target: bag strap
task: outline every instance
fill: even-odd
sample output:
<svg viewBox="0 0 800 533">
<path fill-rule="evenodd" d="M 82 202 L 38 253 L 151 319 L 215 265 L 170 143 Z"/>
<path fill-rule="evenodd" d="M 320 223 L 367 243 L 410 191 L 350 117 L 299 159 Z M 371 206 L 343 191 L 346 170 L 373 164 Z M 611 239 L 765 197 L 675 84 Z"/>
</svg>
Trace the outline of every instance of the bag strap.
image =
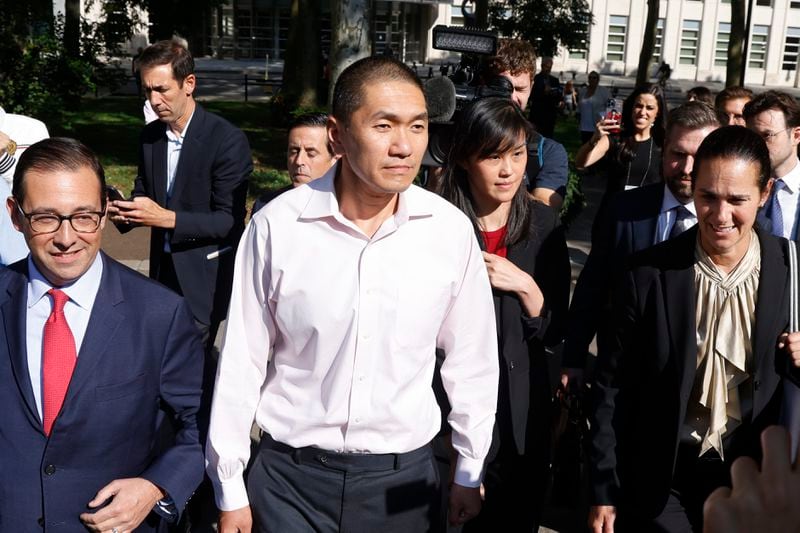
<svg viewBox="0 0 800 533">
<path fill-rule="evenodd" d="M 790 275 L 789 286 L 790 302 L 789 331 L 793 332 L 800 331 L 800 320 L 798 303 L 798 291 L 797 287 L 798 273 L 798 261 L 796 247 L 796 243 L 791 240 L 788 241 L 789 247 L 789 277 Z"/>
</svg>

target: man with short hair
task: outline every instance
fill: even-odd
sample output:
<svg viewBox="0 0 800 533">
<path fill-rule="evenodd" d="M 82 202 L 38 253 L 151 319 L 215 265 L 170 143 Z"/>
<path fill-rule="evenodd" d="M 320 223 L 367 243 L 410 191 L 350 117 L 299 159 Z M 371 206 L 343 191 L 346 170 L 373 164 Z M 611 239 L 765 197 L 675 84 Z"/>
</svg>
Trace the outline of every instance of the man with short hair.
<svg viewBox="0 0 800 533">
<path fill-rule="evenodd" d="M 795 98 L 785 92 L 770 90 L 758 95 L 744 107 L 744 114 L 748 127 L 764 138 L 769 152 L 772 171 L 773 184 L 770 197 L 764 207 L 759 213 L 758 222 L 760 226 L 774 235 L 797 241 L 800 212 L 797 205 L 800 198 L 800 163 L 797 153 L 800 142 L 800 105 Z M 789 429 L 792 436 L 792 450 L 796 450 L 800 439 L 800 388 L 785 380 L 782 421 Z"/>
<path fill-rule="evenodd" d="M 720 120 L 721 125 L 736 125 L 745 126 L 745 118 L 743 114 L 744 105 L 753 99 L 753 92 L 749 89 L 739 86 L 732 86 L 726 88 L 716 95 L 715 102 L 715 108 Z"/>
<path fill-rule="evenodd" d="M 242 131 L 220 117 L 204 110 L 193 98 L 196 82 L 193 58 L 185 47 L 174 41 L 160 41 L 145 49 L 138 60 L 145 93 L 159 119 L 147 125 L 142 131 L 139 167 L 131 201 L 114 201 L 108 210 L 114 222 L 151 227 L 150 260 L 150 276 L 185 297 L 204 337 L 207 350 L 212 347 L 219 322 L 224 319 L 230 294 L 234 253 L 244 226 L 247 181 L 252 169 L 252 160 L 248 141 Z"/>
<path fill-rule="evenodd" d="M 559 79 L 551 75 L 553 61 L 552 57 L 543 57 L 541 63 L 541 72 L 534 77 L 530 115 L 530 120 L 536 127 L 537 131 L 546 137 L 552 138 L 559 109 L 563 105 L 562 90 Z"/>
<path fill-rule="evenodd" d="M 568 178 L 568 157 L 563 145 L 549 138 L 544 133 L 538 132 L 528 140 L 528 163 L 526 167 L 526 185 L 532 197 L 556 209 L 560 207 L 566 194 L 566 189 Z M 501 76 L 507 78 L 513 87 L 512 99 L 524 111 L 527 105 L 534 79 L 536 57 L 532 45 L 527 41 L 519 39 L 499 39 L 496 55 L 490 58 L 484 71 L 484 77 Z"/>
<path fill-rule="evenodd" d="M 695 153 L 706 136 L 720 126 L 713 109 L 701 102 L 688 102 L 670 112 L 667 118 L 667 127 L 662 155 L 661 174 L 664 183 L 656 183 L 619 193 L 612 202 L 605 221 L 599 226 L 605 229 L 592 245 L 592 249 L 576 284 L 570 309 L 563 363 L 565 369 L 561 381 L 568 382 L 570 377 L 582 378 L 581 370 L 585 367 L 590 344 L 604 316 L 605 308 L 609 300 L 609 286 L 613 273 L 624 267 L 627 258 L 633 253 L 678 235 L 696 223 L 696 215 L 692 199 L 691 178 Z"/>
<path fill-rule="evenodd" d="M 12 196 L 6 200 L 8 212 L 30 248 L 30 256 L 0 271 L 0 318 L 6 333 L 0 344 L 0 401 L 4 410 L 0 422 L 0 439 L 4 443 L 0 461 L 0 514 L 3 531 L 88 531 L 98 532 L 161 531 L 165 521 L 175 522 L 203 476 L 203 457 L 196 417 L 200 401 L 203 354 L 199 335 L 184 299 L 99 252 L 106 215 L 105 178 L 101 164 L 89 149 L 74 139 L 54 138 L 35 143 L 21 156 L 16 169 Z M 165 417 L 176 422 L 176 441 L 167 447 L 159 438 L 158 426 Z"/>
<path fill-rule="evenodd" d="M 488 275 L 471 224 L 461 212 L 440 197 L 412 185 L 428 143 L 426 103 L 419 80 L 407 66 L 391 57 L 377 56 L 356 61 L 339 76 L 334 93 L 328 136 L 341 160 L 324 177 L 277 197 L 254 216 L 244 234 L 237 258 L 233 292 L 215 388 L 207 452 L 207 471 L 215 486 L 221 533 L 249 531 L 254 519 L 258 531 L 426 531 L 436 518 L 439 480 L 429 443 L 440 429 L 441 416 L 432 388 L 436 347 L 446 353 L 440 372 L 452 409 L 448 417 L 458 457 L 450 501 L 450 522 L 463 523 L 479 513 L 483 464 L 491 442 L 498 383 L 497 335 Z M 250 432 L 253 419 L 264 433 L 245 487 L 243 472 L 250 456 Z M 303 242 L 307 253 L 297 254 L 297 242 Z"/>
<path fill-rule="evenodd" d="M 327 129 L 328 115 L 324 113 L 306 113 L 295 118 L 289 127 L 287 145 L 287 168 L 292 184 L 276 190 L 266 192 L 257 199 L 253 207 L 253 215 L 267 203 L 281 194 L 287 191 L 323 176 L 338 159 L 327 137 Z"/>
</svg>

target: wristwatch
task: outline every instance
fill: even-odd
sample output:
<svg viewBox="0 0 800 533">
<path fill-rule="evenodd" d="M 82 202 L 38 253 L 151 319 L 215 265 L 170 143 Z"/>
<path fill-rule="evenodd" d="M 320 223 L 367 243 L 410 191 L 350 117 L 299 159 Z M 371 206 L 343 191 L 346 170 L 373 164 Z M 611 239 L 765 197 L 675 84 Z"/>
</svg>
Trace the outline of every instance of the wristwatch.
<svg viewBox="0 0 800 533">
<path fill-rule="evenodd" d="M 17 143 L 9 138 L 9 142 L 6 144 L 5 149 L 6 153 L 10 156 L 12 156 L 15 154 L 17 147 Z"/>
</svg>

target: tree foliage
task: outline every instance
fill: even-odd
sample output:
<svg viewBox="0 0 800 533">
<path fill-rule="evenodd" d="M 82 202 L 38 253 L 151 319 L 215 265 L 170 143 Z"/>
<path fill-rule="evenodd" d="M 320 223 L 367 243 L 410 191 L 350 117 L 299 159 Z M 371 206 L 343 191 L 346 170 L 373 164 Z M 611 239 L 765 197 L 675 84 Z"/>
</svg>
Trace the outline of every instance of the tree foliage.
<svg viewBox="0 0 800 533">
<path fill-rule="evenodd" d="M 531 42 L 540 56 L 555 56 L 560 45 L 570 48 L 582 48 L 586 46 L 585 40 L 592 18 L 587 0 L 511 0 L 507 2 L 492 2 L 489 7 L 491 26 L 506 36 L 525 39 Z"/>
<path fill-rule="evenodd" d="M 645 84 L 649 79 L 650 67 L 653 61 L 653 55 L 655 47 L 655 42 L 660 4 L 660 0 L 648 0 L 648 10 L 642 45 L 640 53 L 636 81 L 637 85 Z"/>
</svg>

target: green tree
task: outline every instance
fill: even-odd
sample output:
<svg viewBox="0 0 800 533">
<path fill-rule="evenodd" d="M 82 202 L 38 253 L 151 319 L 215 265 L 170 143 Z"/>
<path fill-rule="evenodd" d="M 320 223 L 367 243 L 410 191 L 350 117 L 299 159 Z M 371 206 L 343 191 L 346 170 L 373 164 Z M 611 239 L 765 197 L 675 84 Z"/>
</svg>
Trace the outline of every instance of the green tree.
<svg viewBox="0 0 800 533">
<path fill-rule="evenodd" d="M 372 12 L 372 0 L 332 0 L 332 31 L 330 59 L 331 82 L 329 91 L 328 102 L 330 103 L 332 99 L 333 88 L 340 73 L 348 66 L 358 60 L 371 54 L 370 23 Z"/>
<path fill-rule="evenodd" d="M 284 62 L 282 90 L 286 104 L 289 108 L 314 108 L 318 103 L 318 81 L 321 75 L 320 54 L 320 26 L 321 6 L 317 0 L 291 0 L 291 12 L 290 27 Z"/>
<path fill-rule="evenodd" d="M 641 85 L 647 82 L 649 78 L 650 67 L 653 61 L 653 57 L 660 4 L 660 0 L 648 0 L 648 12 L 644 32 L 642 45 L 640 53 L 636 81 L 636 85 Z"/>
<path fill-rule="evenodd" d="M 726 72 L 726 87 L 741 85 L 743 84 L 742 75 L 742 67 L 744 63 L 743 54 L 743 50 L 746 31 L 745 25 L 746 15 L 745 0 L 731 0 L 731 29 L 729 42 Z"/>
<path fill-rule="evenodd" d="M 493 2 L 489 7 L 491 25 L 505 36 L 527 39 L 533 44 L 539 56 L 555 56 L 560 45 L 575 48 L 585 45 L 581 41 L 587 35 L 587 28 L 593 19 L 586 0 L 519 0 L 513 3 Z"/>
</svg>

